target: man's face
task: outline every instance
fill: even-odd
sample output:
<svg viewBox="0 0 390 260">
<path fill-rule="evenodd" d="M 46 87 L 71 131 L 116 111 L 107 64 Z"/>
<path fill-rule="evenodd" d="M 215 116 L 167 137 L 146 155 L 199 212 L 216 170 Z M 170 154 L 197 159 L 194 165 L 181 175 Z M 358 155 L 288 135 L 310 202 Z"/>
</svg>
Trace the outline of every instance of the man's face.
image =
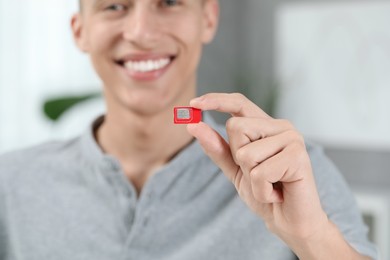
<svg viewBox="0 0 390 260">
<path fill-rule="evenodd" d="M 82 0 L 82 13 L 73 16 L 72 27 L 77 44 L 81 49 L 89 54 L 95 69 L 104 83 L 108 109 L 114 110 L 124 108 L 144 114 L 152 114 L 187 101 L 195 94 L 196 70 L 200 57 L 202 45 L 212 40 L 217 24 L 218 9 L 216 0 Z"/>
</svg>

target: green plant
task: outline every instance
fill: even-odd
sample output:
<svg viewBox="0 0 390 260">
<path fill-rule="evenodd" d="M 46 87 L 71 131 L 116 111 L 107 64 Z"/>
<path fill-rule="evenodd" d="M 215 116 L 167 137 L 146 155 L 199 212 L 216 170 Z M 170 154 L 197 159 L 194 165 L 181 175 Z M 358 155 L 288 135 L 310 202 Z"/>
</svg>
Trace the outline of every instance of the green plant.
<svg viewBox="0 0 390 260">
<path fill-rule="evenodd" d="M 65 96 L 51 98 L 45 101 L 43 105 L 43 109 L 44 115 L 48 118 L 53 121 L 57 121 L 65 112 L 76 105 L 87 101 L 93 99 L 100 97 L 101 97 L 101 93 L 99 92 L 94 92 L 92 93 L 88 93 L 83 95 L 79 95 Z"/>
</svg>

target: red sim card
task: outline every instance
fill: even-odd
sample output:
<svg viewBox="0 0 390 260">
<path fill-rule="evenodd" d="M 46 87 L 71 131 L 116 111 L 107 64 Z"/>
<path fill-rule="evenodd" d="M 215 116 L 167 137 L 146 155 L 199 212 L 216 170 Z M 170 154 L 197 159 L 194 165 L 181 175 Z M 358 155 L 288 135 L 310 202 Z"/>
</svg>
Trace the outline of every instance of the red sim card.
<svg viewBox="0 0 390 260">
<path fill-rule="evenodd" d="M 191 107 L 175 107 L 174 110 L 174 123 L 177 124 L 186 124 L 199 123 L 202 119 L 202 111 L 199 109 Z"/>
</svg>

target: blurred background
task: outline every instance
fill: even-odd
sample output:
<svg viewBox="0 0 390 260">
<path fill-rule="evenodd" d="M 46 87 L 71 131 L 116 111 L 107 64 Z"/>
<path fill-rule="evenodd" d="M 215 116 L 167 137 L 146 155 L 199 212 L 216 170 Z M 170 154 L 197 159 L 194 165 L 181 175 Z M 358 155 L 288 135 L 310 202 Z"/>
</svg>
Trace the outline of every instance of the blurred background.
<svg viewBox="0 0 390 260">
<path fill-rule="evenodd" d="M 370 225 L 370 237 L 380 248 L 382 259 L 390 259 L 390 101 L 390 0 L 367 0 L 221 0 L 221 25 L 215 41 L 206 48 L 199 72 L 199 94 L 207 92 L 242 92 L 273 116 L 290 119 L 306 137 L 322 145 L 327 153 L 341 170 L 355 193 L 366 222 Z M 97 97 L 73 106 L 55 120 L 48 119 L 43 110 L 43 105 L 49 100 L 69 96 L 77 99 L 101 91 L 101 84 L 91 68 L 88 58 L 77 50 L 71 37 L 70 26 L 70 15 L 77 10 L 77 1 L 61 0 L 0 0 L 0 154 L 50 140 L 70 138 L 83 132 L 96 115 L 104 113 L 104 104 L 101 98 Z M 214 114 L 218 121 L 223 122 L 227 116 Z"/>
</svg>

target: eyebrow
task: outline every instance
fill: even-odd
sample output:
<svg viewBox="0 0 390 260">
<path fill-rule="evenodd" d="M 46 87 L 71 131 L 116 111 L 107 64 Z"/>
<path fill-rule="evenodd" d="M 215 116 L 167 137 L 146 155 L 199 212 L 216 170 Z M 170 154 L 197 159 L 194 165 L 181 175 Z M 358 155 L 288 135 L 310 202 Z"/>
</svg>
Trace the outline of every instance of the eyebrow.
<svg viewBox="0 0 390 260">
<path fill-rule="evenodd" d="M 98 5 L 103 2 L 108 0 L 92 0 L 92 6 L 94 6 Z M 126 0 L 126 2 L 130 2 L 129 3 L 135 0 Z"/>
</svg>

